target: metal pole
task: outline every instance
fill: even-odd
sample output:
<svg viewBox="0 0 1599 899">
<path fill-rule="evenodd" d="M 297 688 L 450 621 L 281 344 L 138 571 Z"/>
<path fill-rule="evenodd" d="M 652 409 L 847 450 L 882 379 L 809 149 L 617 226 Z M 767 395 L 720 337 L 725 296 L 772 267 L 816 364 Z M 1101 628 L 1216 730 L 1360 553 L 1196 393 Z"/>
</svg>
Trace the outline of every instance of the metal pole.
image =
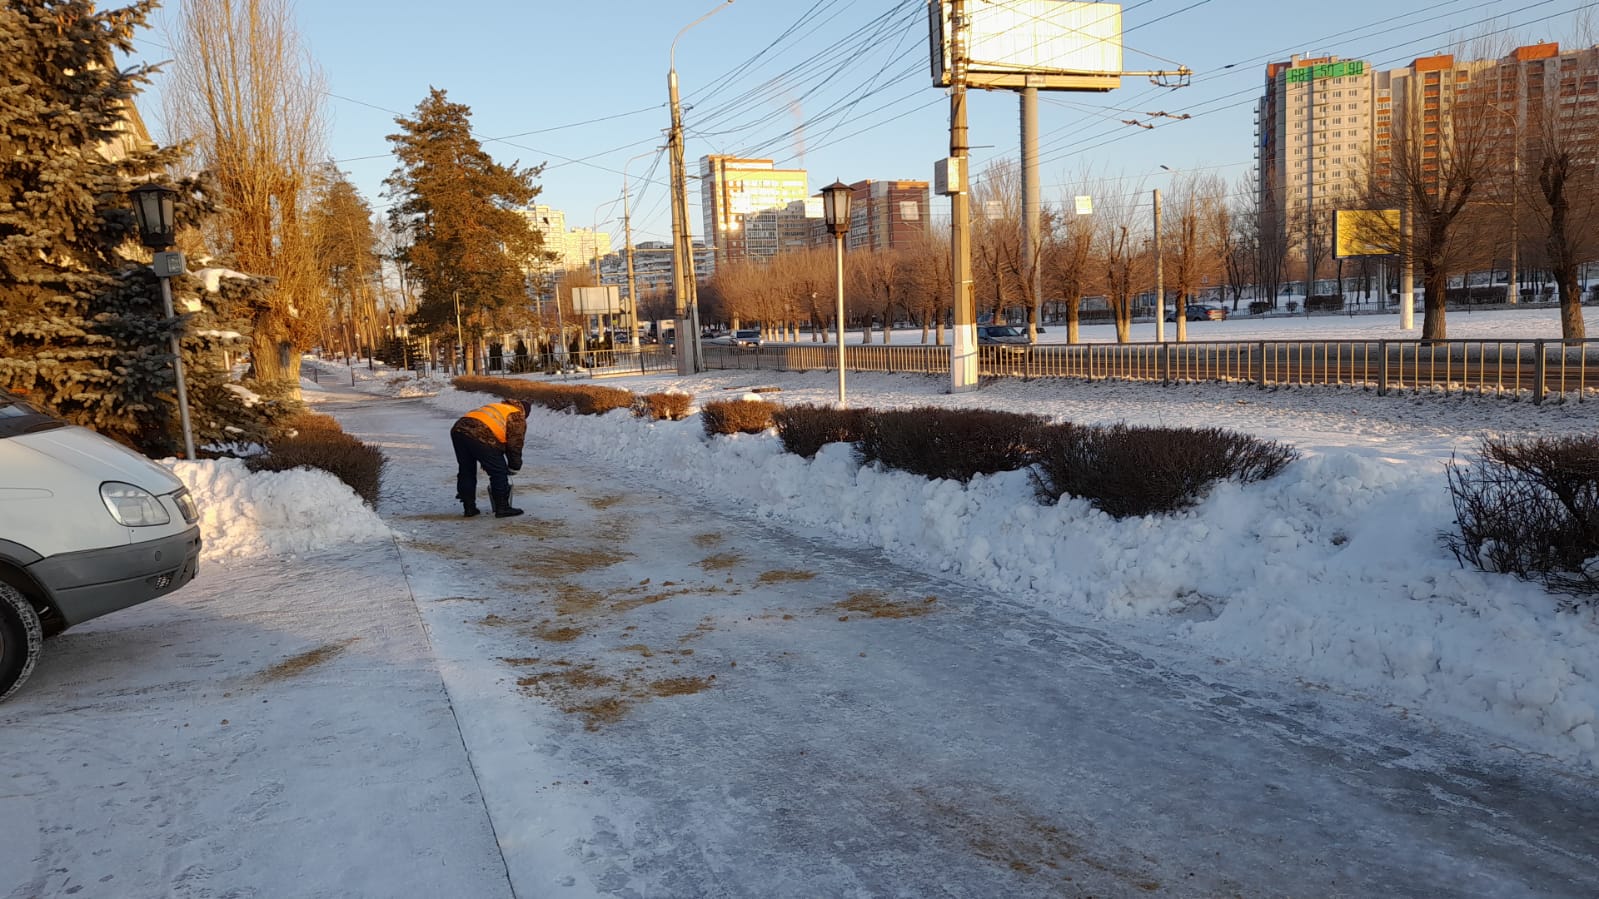
<svg viewBox="0 0 1599 899">
<path fill-rule="evenodd" d="M 457 289 L 453 292 L 455 313 L 457 321 L 458 343 L 460 347 L 460 353 L 462 357 L 462 372 L 466 374 L 466 347 L 464 341 L 464 334 L 461 322 L 461 315 L 459 303 L 459 290 Z M 452 372 L 454 367 L 454 357 L 452 353 Z"/>
<path fill-rule="evenodd" d="M 633 247 L 631 241 L 630 216 L 630 208 L 626 175 L 624 171 L 624 191 L 623 195 L 624 211 L 624 236 L 626 259 L 626 272 L 629 307 L 631 311 L 631 344 L 634 350 L 638 350 L 640 346 L 640 330 L 639 307 L 635 276 Z"/>
<path fill-rule="evenodd" d="M 951 187 L 951 248 L 952 300 L 954 316 L 950 371 L 952 393 L 969 392 L 977 387 L 977 348 L 974 287 L 971 266 L 971 240 L 967 166 L 968 144 L 966 98 L 966 29 L 965 0 L 951 0 L 951 35 L 950 154 L 954 177 L 958 172 L 959 184 Z"/>
<path fill-rule="evenodd" d="M 1037 87 L 1027 87 L 1020 92 L 1021 120 L 1020 146 L 1022 159 L 1021 170 L 1022 187 L 1023 273 L 1028 280 L 1033 307 L 1028 316 L 1028 335 L 1030 342 L 1036 341 L 1036 324 L 1042 301 L 1042 275 L 1040 237 L 1040 181 L 1039 177 Z"/>
<path fill-rule="evenodd" d="M 1166 338 L 1164 326 L 1165 306 L 1163 270 L 1163 248 L 1161 192 L 1158 188 L 1153 190 L 1153 214 L 1155 269 L 1155 290 L 1156 330 L 1157 342 L 1164 343 Z"/>
<path fill-rule="evenodd" d="M 184 441 L 185 458 L 192 461 L 195 457 L 186 386 L 179 331 L 175 328 L 170 336 L 170 344 L 173 355 L 177 395 L 182 433 Z M 170 321 L 176 319 L 168 277 L 158 275 L 166 318 Z"/>
<path fill-rule="evenodd" d="M 836 324 L 838 375 L 838 408 L 847 408 L 845 380 L 845 350 L 843 254 L 844 250 L 844 233 L 835 234 L 836 280 Z"/>
</svg>

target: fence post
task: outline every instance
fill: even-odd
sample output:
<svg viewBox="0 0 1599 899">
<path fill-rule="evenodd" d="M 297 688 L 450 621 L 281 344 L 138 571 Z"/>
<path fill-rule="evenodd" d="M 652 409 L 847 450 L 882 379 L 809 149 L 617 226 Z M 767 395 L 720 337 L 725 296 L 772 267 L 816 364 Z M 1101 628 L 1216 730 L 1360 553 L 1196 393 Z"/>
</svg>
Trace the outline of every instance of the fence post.
<svg viewBox="0 0 1599 899">
<path fill-rule="evenodd" d="M 1388 388 L 1388 363 L 1387 340 L 1378 340 L 1380 357 L 1378 371 L 1379 382 L 1377 392 L 1379 396 L 1386 396 Z"/>
<path fill-rule="evenodd" d="M 1267 369 L 1266 352 L 1266 345 L 1265 341 L 1260 341 L 1257 345 L 1257 349 L 1259 361 L 1259 365 L 1257 381 L 1257 386 L 1263 390 L 1266 385 L 1266 373 Z"/>
<path fill-rule="evenodd" d="M 1533 341 L 1535 354 L 1534 367 L 1534 377 L 1535 381 L 1533 389 L 1535 404 L 1541 404 L 1544 398 L 1545 390 L 1546 362 L 1544 344 L 1544 340 L 1538 339 Z"/>
<path fill-rule="evenodd" d="M 1171 344 L 1167 343 L 1160 344 L 1161 352 L 1161 379 L 1164 385 L 1170 382 L 1170 352 Z"/>
</svg>

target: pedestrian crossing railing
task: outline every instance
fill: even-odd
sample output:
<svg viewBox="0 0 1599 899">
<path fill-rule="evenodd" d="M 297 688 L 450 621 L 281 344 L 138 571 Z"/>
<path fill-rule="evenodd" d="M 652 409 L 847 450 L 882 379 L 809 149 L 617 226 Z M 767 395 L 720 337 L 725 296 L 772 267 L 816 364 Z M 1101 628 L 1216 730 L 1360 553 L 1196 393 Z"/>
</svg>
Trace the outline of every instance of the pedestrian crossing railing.
<svg viewBox="0 0 1599 899">
<path fill-rule="evenodd" d="M 1599 340 L 1523 339 L 1428 340 L 1213 341 L 1153 343 L 1008 346 L 978 346 L 978 371 L 985 377 L 1056 378 L 1175 382 L 1225 382 L 1262 386 L 1318 386 L 1371 388 L 1380 394 L 1415 391 L 1512 395 L 1541 402 L 1551 394 L 1579 399 L 1599 393 Z M 837 369 L 837 344 L 768 344 L 752 348 L 706 346 L 704 356 L 706 368 L 799 371 Z M 857 371 L 948 374 L 950 347 L 934 345 L 850 345 L 846 346 L 845 369 Z"/>
</svg>

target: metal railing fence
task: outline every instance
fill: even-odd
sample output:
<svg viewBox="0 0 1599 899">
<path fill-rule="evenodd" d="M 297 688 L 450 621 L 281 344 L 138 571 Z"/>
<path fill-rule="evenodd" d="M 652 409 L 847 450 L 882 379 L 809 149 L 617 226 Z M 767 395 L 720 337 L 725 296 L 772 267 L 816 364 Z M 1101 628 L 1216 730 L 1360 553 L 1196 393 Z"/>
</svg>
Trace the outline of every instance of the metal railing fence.
<svg viewBox="0 0 1599 899">
<path fill-rule="evenodd" d="M 1260 386 L 1323 386 L 1373 388 L 1380 394 L 1410 390 L 1529 396 L 1535 403 L 1554 393 L 1582 399 L 1587 392 L 1599 390 L 1599 340 L 1526 339 L 1210 341 L 1174 343 L 978 346 L 978 369 L 982 376 L 1002 377 L 1245 383 Z M 706 368 L 723 370 L 834 371 L 838 353 L 835 344 L 769 344 L 754 348 L 706 346 Z M 946 374 L 949 369 L 949 346 L 846 345 L 846 368 L 856 371 Z"/>
</svg>

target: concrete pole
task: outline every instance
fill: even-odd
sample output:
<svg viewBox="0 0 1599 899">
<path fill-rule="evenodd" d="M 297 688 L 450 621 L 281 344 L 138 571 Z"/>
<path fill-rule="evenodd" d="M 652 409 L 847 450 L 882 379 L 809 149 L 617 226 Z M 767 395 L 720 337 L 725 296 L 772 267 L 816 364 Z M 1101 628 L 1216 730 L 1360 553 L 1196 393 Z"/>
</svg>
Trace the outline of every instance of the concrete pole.
<svg viewBox="0 0 1599 899">
<path fill-rule="evenodd" d="M 951 253 L 953 325 L 950 372 L 952 393 L 969 392 L 977 388 L 977 348 L 974 287 L 972 275 L 969 193 L 967 114 L 966 105 L 966 31 L 965 0 L 951 0 L 951 28 L 952 85 L 950 97 L 950 155 L 952 164 L 960 179 L 959 189 L 951 193 Z"/>
<path fill-rule="evenodd" d="M 668 81 L 671 110 L 671 127 L 669 135 L 670 173 L 672 195 L 673 277 L 675 301 L 675 352 L 678 375 L 696 373 L 696 351 L 690 348 L 691 340 L 697 348 L 698 334 L 691 321 L 689 297 L 695 284 L 693 252 L 687 219 L 686 175 L 685 171 L 681 111 L 676 68 L 669 71 Z"/>
<path fill-rule="evenodd" d="M 1155 268 L 1155 310 L 1157 342 L 1164 343 L 1166 339 L 1164 326 L 1165 306 L 1163 264 L 1162 202 L 1160 189 L 1153 189 L 1153 217 Z"/>
<path fill-rule="evenodd" d="M 1041 207 L 1038 150 L 1038 122 L 1037 87 L 1026 87 L 1020 93 L 1021 131 L 1020 135 L 1022 195 L 1022 248 L 1023 276 L 1028 279 L 1033 307 L 1028 316 L 1028 342 L 1036 342 L 1036 311 L 1042 308 L 1042 281 L 1040 219 Z"/>
</svg>

